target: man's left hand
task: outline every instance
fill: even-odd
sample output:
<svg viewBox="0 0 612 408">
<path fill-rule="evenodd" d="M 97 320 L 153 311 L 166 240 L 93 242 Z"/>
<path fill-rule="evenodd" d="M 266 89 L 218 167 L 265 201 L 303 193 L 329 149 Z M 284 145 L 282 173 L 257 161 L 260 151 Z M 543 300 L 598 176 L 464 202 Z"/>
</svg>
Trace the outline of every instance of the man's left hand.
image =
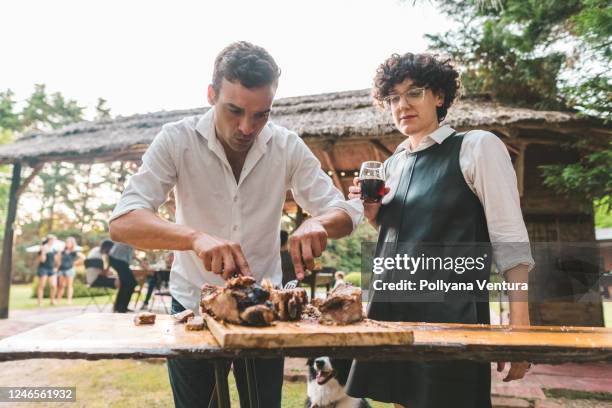
<svg viewBox="0 0 612 408">
<path fill-rule="evenodd" d="M 523 378 L 529 369 L 531 364 L 527 362 L 510 362 L 510 368 L 506 376 L 503 380 L 504 382 L 508 382 L 519 379 Z M 497 362 L 497 371 L 501 373 L 504 369 L 506 363 L 502 362 Z"/>
<path fill-rule="evenodd" d="M 314 259 L 320 256 L 326 247 L 328 235 L 327 231 L 319 221 L 314 218 L 311 218 L 303 223 L 289 238 L 289 248 L 294 267 L 295 272 L 297 279 L 302 280 L 304 276 L 305 269 L 313 270 L 315 267 Z"/>
</svg>

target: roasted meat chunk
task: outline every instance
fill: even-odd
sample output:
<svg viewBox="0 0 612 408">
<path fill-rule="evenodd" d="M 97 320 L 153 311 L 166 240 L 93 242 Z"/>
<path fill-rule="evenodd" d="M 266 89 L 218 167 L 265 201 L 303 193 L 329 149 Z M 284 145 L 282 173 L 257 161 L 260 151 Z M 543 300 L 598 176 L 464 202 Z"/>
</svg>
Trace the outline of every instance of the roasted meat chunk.
<svg viewBox="0 0 612 408">
<path fill-rule="evenodd" d="M 361 321 L 364 317 L 362 306 L 362 302 L 361 289 L 350 285 L 340 285 L 329 293 L 326 299 L 319 301 L 314 305 L 318 307 L 321 314 L 320 322 L 328 324 L 338 324 L 343 325 Z"/>
<path fill-rule="evenodd" d="M 203 330 L 206 324 L 202 316 L 191 316 L 193 317 L 189 317 L 185 326 L 185 329 L 189 331 L 198 331 Z"/>
<path fill-rule="evenodd" d="M 274 305 L 274 309 L 278 316 L 279 320 L 284 321 L 294 321 L 300 319 L 303 311 L 308 302 L 306 291 L 301 288 L 297 288 L 293 289 L 289 289 L 271 290 L 270 297 L 270 302 Z"/>
<path fill-rule="evenodd" d="M 227 281 L 225 287 L 220 287 L 206 284 L 202 287 L 201 300 L 201 307 L 202 311 L 218 319 L 237 324 L 253 325 L 258 326 L 269 325 L 276 317 L 273 305 L 269 302 L 270 292 L 259 284 L 251 277 L 240 276 L 231 279 Z"/>
<path fill-rule="evenodd" d="M 156 315 L 152 313 L 146 312 L 142 312 L 137 314 L 134 316 L 134 323 L 137 325 L 150 325 L 154 324 L 156 319 Z"/>
<path fill-rule="evenodd" d="M 172 315 L 176 322 L 183 323 L 187 322 L 187 320 L 195 315 L 193 311 L 189 309 L 187 309 L 183 311 Z"/>
</svg>

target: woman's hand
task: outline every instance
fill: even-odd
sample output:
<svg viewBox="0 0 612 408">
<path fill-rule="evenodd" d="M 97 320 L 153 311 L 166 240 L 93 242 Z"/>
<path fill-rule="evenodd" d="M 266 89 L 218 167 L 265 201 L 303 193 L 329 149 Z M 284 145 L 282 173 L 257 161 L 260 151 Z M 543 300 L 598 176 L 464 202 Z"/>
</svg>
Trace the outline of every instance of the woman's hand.
<svg viewBox="0 0 612 408">
<path fill-rule="evenodd" d="M 381 202 L 373 203 L 369 203 L 363 202 L 364 208 L 364 215 L 371 224 L 376 227 L 378 226 L 376 220 L 378 212 L 381 206 Z M 361 199 L 361 190 L 358 177 L 353 178 L 353 186 L 349 186 L 349 193 L 348 198 L 351 199 L 357 198 Z M 385 186 L 385 195 L 390 191 L 389 187 Z"/>
</svg>

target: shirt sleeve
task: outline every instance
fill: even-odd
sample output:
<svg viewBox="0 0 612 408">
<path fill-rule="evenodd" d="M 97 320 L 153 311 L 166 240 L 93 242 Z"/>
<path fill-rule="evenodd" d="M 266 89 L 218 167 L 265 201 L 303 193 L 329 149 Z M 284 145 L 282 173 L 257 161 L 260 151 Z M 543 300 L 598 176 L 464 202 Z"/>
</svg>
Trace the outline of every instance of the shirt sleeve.
<svg viewBox="0 0 612 408">
<path fill-rule="evenodd" d="M 289 149 L 290 185 L 294 198 L 299 205 L 312 215 L 317 216 L 335 209 L 341 210 L 350 215 L 354 230 L 361 220 L 363 213 L 363 205 L 359 199 L 345 200 L 344 196 L 334 185 L 331 178 L 322 170 L 320 162 L 312 152 L 300 138 L 295 135 L 289 135 L 288 147 Z"/>
<path fill-rule="evenodd" d="M 504 273 L 515 266 L 523 264 L 532 269 L 535 263 L 532 257 L 526 227 L 522 216 L 516 176 L 507 148 L 499 138 L 490 132 L 478 130 L 469 132 L 464 137 L 460 154 L 460 165 L 467 183 L 476 194 L 483 206 L 487 222 L 489 234 L 493 247 L 493 255 L 496 266 L 499 272 Z"/>
<path fill-rule="evenodd" d="M 136 209 L 150 209 L 155 212 L 166 201 L 169 191 L 176 185 L 177 171 L 174 150 L 175 143 L 171 140 L 171 131 L 165 125 L 155 138 L 143 156 L 141 166 L 136 174 L 129 178 L 125 189 L 111 216 L 110 221 Z"/>
</svg>

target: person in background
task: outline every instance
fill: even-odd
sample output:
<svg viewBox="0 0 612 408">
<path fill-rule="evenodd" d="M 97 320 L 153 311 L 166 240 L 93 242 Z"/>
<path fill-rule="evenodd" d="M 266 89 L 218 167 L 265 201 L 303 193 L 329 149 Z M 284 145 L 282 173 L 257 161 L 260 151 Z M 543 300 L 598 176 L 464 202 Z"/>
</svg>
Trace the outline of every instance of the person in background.
<svg viewBox="0 0 612 408">
<path fill-rule="evenodd" d="M 345 279 L 344 281 L 345 275 L 343 271 L 338 271 L 334 273 L 335 280 L 333 288 L 334 289 L 339 286 L 342 285 L 346 284 Z"/>
<path fill-rule="evenodd" d="M 57 296 L 56 300 L 59 301 L 63 296 L 65 288 L 67 291 L 67 303 L 68 305 L 72 304 L 73 292 L 73 283 L 75 275 L 75 265 L 79 265 L 82 264 L 85 258 L 83 254 L 76 249 L 76 241 L 74 237 L 68 237 L 66 240 L 64 251 L 61 251 L 60 258 L 59 275 Z"/>
<path fill-rule="evenodd" d="M 281 259 L 282 279 L 282 283 L 283 287 L 288 282 L 296 279 L 296 277 L 291 255 L 288 248 L 288 241 L 289 235 L 287 231 L 281 229 L 280 234 L 281 245 L 280 250 Z"/>
<path fill-rule="evenodd" d="M 85 260 L 86 276 L 86 281 L 89 287 L 96 287 L 119 288 L 119 279 L 111 275 L 109 268 L 105 266 L 105 259 L 113 246 L 113 242 L 107 239 L 102 242 L 100 246 L 91 249 Z"/>
<path fill-rule="evenodd" d="M 109 259 L 110 265 L 118 274 L 120 283 L 119 290 L 115 299 L 114 312 L 119 313 L 125 313 L 129 311 L 128 306 L 137 283 L 130 266 L 133 256 L 133 247 L 123 243 L 115 242 L 109 253 Z"/>
<path fill-rule="evenodd" d="M 147 279 L 147 292 L 143 304 L 139 310 L 144 310 L 148 309 L 150 299 L 153 293 L 154 289 L 160 285 L 164 281 L 167 283 L 169 279 L 169 275 L 174 259 L 174 252 L 168 252 L 164 260 L 163 269 L 155 268 L 154 273 L 149 275 Z"/>
<path fill-rule="evenodd" d="M 37 271 L 39 278 L 39 282 L 37 292 L 37 296 L 38 306 L 41 306 L 44 290 L 47 281 L 49 282 L 50 292 L 50 301 L 51 305 L 55 305 L 55 300 L 57 285 L 57 266 L 59 263 L 59 252 L 54 247 L 56 241 L 56 237 L 50 233 L 43 241 L 38 256 L 38 260 L 39 262 Z"/>
</svg>

